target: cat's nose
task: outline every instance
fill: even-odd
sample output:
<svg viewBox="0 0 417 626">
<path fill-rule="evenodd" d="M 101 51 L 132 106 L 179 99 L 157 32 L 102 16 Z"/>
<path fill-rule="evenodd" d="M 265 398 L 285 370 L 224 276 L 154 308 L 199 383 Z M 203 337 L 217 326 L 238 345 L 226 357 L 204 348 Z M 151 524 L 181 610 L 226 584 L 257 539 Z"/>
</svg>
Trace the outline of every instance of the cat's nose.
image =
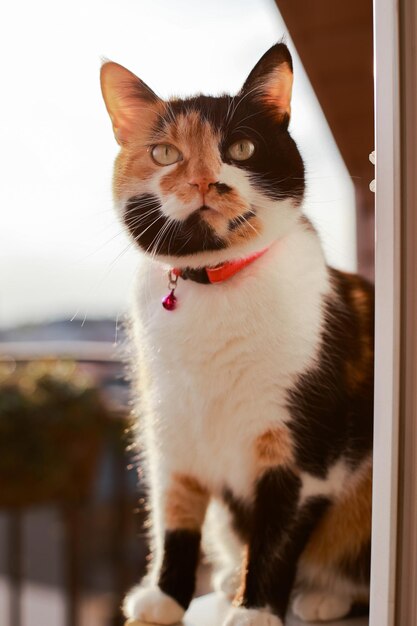
<svg viewBox="0 0 417 626">
<path fill-rule="evenodd" d="M 210 189 L 212 187 L 218 184 L 218 181 L 213 177 L 201 176 L 203 177 L 198 177 L 191 179 L 188 183 L 189 185 L 198 189 L 203 195 L 207 193 Z"/>
</svg>

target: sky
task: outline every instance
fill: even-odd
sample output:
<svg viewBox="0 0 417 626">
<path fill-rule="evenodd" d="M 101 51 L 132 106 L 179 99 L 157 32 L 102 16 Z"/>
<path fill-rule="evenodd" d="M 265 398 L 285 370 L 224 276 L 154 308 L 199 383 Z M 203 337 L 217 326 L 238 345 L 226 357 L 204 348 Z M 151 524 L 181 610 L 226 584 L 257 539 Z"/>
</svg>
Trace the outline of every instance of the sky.
<svg viewBox="0 0 417 626">
<path fill-rule="evenodd" d="M 74 0 L 70 3 L 59 3 L 52 0 L 15 1 L 4 8 L 0 28 L 2 95 L 0 108 L 0 327 L 53 319 L 73 319 L 74 323 L 97 317 L 121 317 L 128 307 L 137 254 L 113 213 L 111 193 L 111 171 L 117 148 L 100 92 L 98 77 L 101 59 L 108 58 L 128 67 L 162 97 L 203 93 L 237 92 L 254 64 L 271 45 L 284 36 L 294 56 L 294 84 L 291 131 L 306 162 L 308 189 L 306 210 L 319 229 L 329 263 L 353 271 L 356 266 L 354 193 L 352 184 L 290 38 L 273 0 L 216 0 Z"/>
</svg>

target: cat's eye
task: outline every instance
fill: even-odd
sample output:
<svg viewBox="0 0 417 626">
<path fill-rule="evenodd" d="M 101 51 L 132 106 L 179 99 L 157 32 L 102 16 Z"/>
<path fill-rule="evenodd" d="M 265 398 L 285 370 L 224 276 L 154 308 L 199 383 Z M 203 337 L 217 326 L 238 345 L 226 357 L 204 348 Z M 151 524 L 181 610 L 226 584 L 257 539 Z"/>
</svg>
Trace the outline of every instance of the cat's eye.
<svg viewBox="0 0 417 626">
<path fill-rule="evenodd" d="M 227 152 L 228 156 L 234 160 L 239 161 L 244 161 L 250 158 L 253 154 L 255 150 L 254 144 L 248 139 L 243 139 L 234 143 L 228 148 Z"/>
<path fill-rule="evenodd" d="M 165 166 L 170 165 L 182 160 L 182 155 L 180 151 L 174 146 L 169 144 L 157 144 L 152 148 L 151 153 L 152 158 L 157 164 Z"/>
</svg>

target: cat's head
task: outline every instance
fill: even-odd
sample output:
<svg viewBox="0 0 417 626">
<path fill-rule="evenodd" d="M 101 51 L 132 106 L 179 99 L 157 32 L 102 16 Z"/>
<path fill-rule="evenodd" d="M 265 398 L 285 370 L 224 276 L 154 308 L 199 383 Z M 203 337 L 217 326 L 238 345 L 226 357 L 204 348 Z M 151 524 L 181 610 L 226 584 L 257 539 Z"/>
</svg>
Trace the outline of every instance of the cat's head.
<svg viewBox="0 0 417 626">
<path fill-rule="evenodd" d="M 213 97 L 201 95 L 185 99 L 162 100 L 134 74 L 116 63 L 107 62 L 102 66 L 101 81 L 104 100 L 113 124 L 114 133 L 121 149 L 116 161 L 114 176 L 114 197 L 128 230 L 142 250 L 174 265 L 194 267 L 217 263 L 262 249 L 291 231 L 299 217 L 304 190 L 304 168 L 300 154 L 288 131 L 293 74 L 291 54 L 282 42 L 272 47 L 255 66 L 237 95 Z"/>
</svg>

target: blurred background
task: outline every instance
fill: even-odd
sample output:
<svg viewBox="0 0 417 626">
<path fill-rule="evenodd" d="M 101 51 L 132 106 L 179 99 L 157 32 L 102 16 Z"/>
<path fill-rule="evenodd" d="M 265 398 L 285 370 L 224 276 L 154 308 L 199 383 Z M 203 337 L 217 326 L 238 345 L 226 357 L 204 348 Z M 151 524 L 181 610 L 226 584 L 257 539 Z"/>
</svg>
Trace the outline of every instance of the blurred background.
<svg viewBox="0 0 417 626">
<path fill-rule="evenodd" d="M 163 97 L 196 93 L 236 92 L 255 63 L 270 46 L 284 36 L 294 56 L 295 81 L 291 129 L 307 165 L 306 211 L 319 230 L 329 264 L 373 278 L 373 196 L 368 187 L 374 173 L 367 157 L 373 149 L 372 0 L 356 0 L 338 4 L 331 0 L 212 0 L 206 3 L 189 0 L 78 0 L 65 4 L 42 0 L 35 3 L 16 1 L 3 10 L 0 42 L 4 94 L 0 104 L 0 443 L 0 624 L 7 626 L 116 626 L 122 623 L 119 608 L 122 593 L 142 575 L 146 560 L 143 489 L 129 429 L 129 388 L 123 356 L 126 350 L 124 330 L 137 254 L 112 211 L 111 168 L 117 149 L 100 92 L 98 77 L 102 57 L 127 66 Z"/>
</svg>

